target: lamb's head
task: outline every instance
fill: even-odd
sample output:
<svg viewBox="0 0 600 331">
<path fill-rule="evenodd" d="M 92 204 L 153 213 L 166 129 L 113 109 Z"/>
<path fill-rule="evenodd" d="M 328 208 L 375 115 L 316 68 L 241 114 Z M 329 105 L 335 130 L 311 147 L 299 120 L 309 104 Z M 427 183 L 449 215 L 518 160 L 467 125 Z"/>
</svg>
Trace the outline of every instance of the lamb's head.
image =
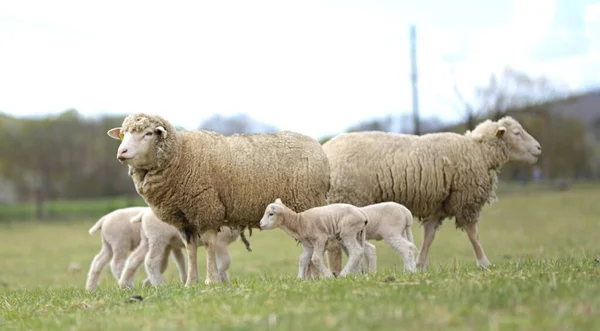
<svg viewBox="0 0 600 331">
<path fill-rule="evenodd" d="M 515 161 L 523 161 L 532 164 L 536 163 L 542 151 L 541 146 L 538 141 L 529 134 L 521 125 L 517 120 L 509 116 L 506 116 L 495 122 L 488 120 L 481 123 L 472 131 L 466 131 L 465 136 L 478 140 L 487 139 L 500 139 L 508 147 L 509 159 Z"/>
<path fill-rule="evenodd" d="M 263 230 L 272 229 L 278 227 L 282 223 L 284 210 L 285 207 L 279 198 L 277 198 L 274 203 L 269 204 L 266 208 L 263 216 L 260 222 L 260 229 Z"/>
<path fill-rule="evenodd" d="M 121 140 L 117 153 L 117 158 L 120 163 L 127 164 L 134 168 L 145 169 L 156 167 L 161 153 L 164 154 L 167 140 L 169 136 L 175 134 L 174 129 L 171 124 L 160 116 L 141 113 L 137 113 L 127 116 L 124 120 L 121 127 L 113 128 L 106 133 L 114 139 Z"/>
</svg>

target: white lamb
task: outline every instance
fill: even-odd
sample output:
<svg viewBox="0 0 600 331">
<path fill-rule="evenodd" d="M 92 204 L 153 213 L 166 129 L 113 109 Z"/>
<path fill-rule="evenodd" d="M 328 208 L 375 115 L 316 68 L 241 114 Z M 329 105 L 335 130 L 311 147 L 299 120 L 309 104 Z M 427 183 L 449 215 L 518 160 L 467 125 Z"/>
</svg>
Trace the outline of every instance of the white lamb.
<svg viewBox="0 0 600 331">
<path fill-rule="evenodd" d="M 176 228 L 160 220 L 149 207 L 131 219 L 131 223 L 136 224 L 142 223 L 141 234 L 141 243 L 133 252 L 127 260 L 124 270 L 119 281 L 120 287 L 132 287 L 135 273 L 144 259 L 145 267 L 148 277 L 144 282 L 144 286 L 149 282 L 155 286 L 164 284 L 163 274 L 168 264 L 169 252 L 176 262 L 181 282 L 186 283 L 186 271 L 185 258 L 183 252 L 185 246 L 180 233 Z M 240 236 L 240 231 L 231 229 L 223 226 L 217 235 L 216 248 L 217 263 L 220 276 L 225 280 L 229 281 L 228 269 L 231 263 L 231 259 L 227 246 Z M 246 248 L 250 250 L 248 244 Z"/>
<path fill-rule="evenodd" d="M 278 197 L 275 202 L 268 205 L 260 222 L 260 230 L 272 229 L 278 227 L 303 245 L 303 252 L 299 260 L 299 267 L 298 278 L 305 279 L 310 261 L 319 273 L 327 278 L 334 277 L 333 273 L 323 263 L 325 249 L 329 240 L 339 240 L 342 245 L 348 252 L 349 257 L 344 269 L 340 272 L 340 276 L 345 276 L 350 273 L 357 274 L 358 267 L 362 257 L 365 234 L 365 226 L 368 222 L 368 216 L 358 208 L 349 204 L 333 204 L 311 208 L 299 213 L 295 212 L 283 204 Z"/>
<path fill-rule="evenodd" d="M 100 252 L 94 257 L 89 270 L 86 282 L 86 290 L 95 292 L 101 272 L 108 262 L 111 261 L 110 267 L 115 280 L 119 280 L 121 274 L 127 257 L 132 250 L 140 244 L 140 225 L 130 223 L 129 220 L 134 216 L 144 211 L 148 207 L 128 207 L 115 210 L 101 217 L 88 231 L 91 236 L 101 229 L 101 238 L 102 246 Z"/>
</svg>

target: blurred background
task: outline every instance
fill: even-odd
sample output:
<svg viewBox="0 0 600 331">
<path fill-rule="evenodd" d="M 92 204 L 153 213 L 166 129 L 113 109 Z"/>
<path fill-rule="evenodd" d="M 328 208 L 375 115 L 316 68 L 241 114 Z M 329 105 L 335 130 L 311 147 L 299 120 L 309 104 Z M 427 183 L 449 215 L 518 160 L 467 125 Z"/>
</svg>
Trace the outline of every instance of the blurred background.
<svg viewBox="0 0 600 331">
<path fill-rule="evenodd" d="M 0 221 L 43 220 L 97 217 L 116 208 L 143 204 L 127 174 L 127 168 L 115 159 L 118 142 L 108 137 L 105 131 L 120 125 L 125 115 L 140 111 L 161 114 L 181 130 L 207 129 L 227 134 L 294 130 L 324 142 L 341 132 L 369 130 L 423 134 L 440 131 L 464 132 L 484 120 L 510 115 L 518 119 L 543 147 L 543 156 L 536 165 L 508 164 L 500 172 L 502 194 L 526 190 L 565 190 L 575 183 L 600 180 L 600 0 L 426 1 L 221 1 L 201 2 L 172 0 L 168 2 L 114 1 L 94 2 L 58 0 L 49 2 L 23 0 L 0 4 Z"/>
</svg>

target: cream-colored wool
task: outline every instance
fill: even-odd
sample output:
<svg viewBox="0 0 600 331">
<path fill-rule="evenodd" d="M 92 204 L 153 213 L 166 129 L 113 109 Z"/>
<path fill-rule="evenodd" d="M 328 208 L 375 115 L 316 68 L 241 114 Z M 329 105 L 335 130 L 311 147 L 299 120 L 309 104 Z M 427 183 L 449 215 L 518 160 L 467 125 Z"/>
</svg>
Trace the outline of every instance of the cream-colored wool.
<svg viewBox="0 0 600 331">
<path fill-rule="evenodd" d="M 170 253 L 176 263 L 182 283 L 186 282 L 186 270 L 185 259 L 183 253 L 185 246 L 180 234 L 175 228 L 157 218 L 149 207 L 146 210 L 131 218 L 132 223 L 141 223 L 141 243 L 132 253 L 127 260 L 122 274 L 118 284 L 122 287 L 132 287 L 135 273 L 144 259 L 147 276 L 148 277 L 144 284 L 147 282 L 155 286 L 164 284 L 164 280 L 162 276 L 168 265 L 168 257 Z M 228 281 L 229 280 L 228 269 L 231 263 L 231 258 L 227 249 L 227 246 L 238 238 L 241 232 L 223 226 L 217 236 L 217 250 L 216 248 L 218 266 L 221 277 Z"/>
<path fill-rule="evenodd" d="M 325 266 L 323 253 L 329 240 L 338 241 L 347 250 L 349 258 L 346 265 L 339 275 L 344 276 L 350 273 L 356 274 L 362 257 L 365 234 L 364 230 L 369 217 L 357 207 L 347 204 L 333 204 L 311 208 L 299 213 L 295 212 L 282 203 L 279 198 L 267 206 L 259 226 L 264 230 L 280 227 L 284 232 L 303 245 L 303 252 L 299 260 L 299 267 L 298 278 L 305 279 L 311 261 L 315 269 L 326 278 L 334 277 L 333 273 Z"/>
<path fill-rule="evenodd" d="M 86 287 L 86 291 L 96 291 L 100 273 L 109 261 L 113 276 L 118 281 L 122 273 L 123 267 L 130 252 L 140 244 L 140 224 L 131 224 L 129 221 L 132 217 L 144 211 L 148 207 L 129 207 L 115 210 L 101 217 L 88 231 L 91 236 L 101 229 L 101 238 L 102 246 L 100 251 L 93 259 L 87 276 Z"/>
<path fill-rule="evenodd" d="M 436 231 L 446 217 L 454 217 L 457 228 L 465 230 L 472 244 L 478 265 L 485 268 L 490 264 L 479 241 L 477 227 L 480 211 L 486 202 L 491 203 L 496 199 L 497 172 L 503 164 L 511 160 L 535 163 L 541 153 L 541 145 L 512 117 L 504 117 L 496 122 L 487 120 L 479 124 L 474 130 L 463 135 L 448 132 L 427 134 L 420 136 L 380 132 L 357 132 L 340 134 L 323 145 L 331 166 L 331 186 L 328 195 L 328 203 L 348 203 L 361 206 L 387 201 L 392 201 L 405 205 L 424 226 L 424 235 L 417 265 L 420 269 L 425 269 L 427 255 Z M 341 259 L 341 251 L 332 248 L 329 257 L 332 264 Z"/>
<path fill-rule="evenodd" d="M 185 236 L 188 253 L 188 274 L 186 286 L 198 281 L 196 254 L 198 236 L 206 244 L 207 262 L 207 275 L 205 283 L 222 281 L 218 275 L 215 254 L 215 245 L 217 229 L 222 226 L 238 229 L 257 227 L 265 205 L 279 197 L 285 200 L 293 210 L 299 211 L 326 204 L 326 196 L 329 185 L 329 163 L 319 143 L 308 136 L 288 131 L 266 134 L 243 134 L 228 136 L 206 131 L 176 131 L 170 123 L 161 117 L 137 112 L 125 118 L 121 128 L 111 129 L 108 133 L 111 137 L 122 140 L 117 153 L 120 161 L 134 168 L 132 176 L 136 189 L 160 219 L 174 226 Z"/>
</svg>

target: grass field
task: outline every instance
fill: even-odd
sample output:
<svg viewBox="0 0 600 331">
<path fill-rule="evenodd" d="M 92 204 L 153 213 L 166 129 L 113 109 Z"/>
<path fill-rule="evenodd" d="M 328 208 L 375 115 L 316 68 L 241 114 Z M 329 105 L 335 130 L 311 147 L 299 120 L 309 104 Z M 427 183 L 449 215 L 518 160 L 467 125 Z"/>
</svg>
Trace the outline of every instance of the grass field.
<svg viewBox="0 0 600 331">
<path fill-rule="evenodd" d="M 378 273 L 366 277 L 310 281 L 296 281 L 297 261 L 301 248 L 280 230 L 254 231 L 251 241 L 254 252 L 246 252 L 241 241 L 230 245 L 233 262 L 230 272 L 233 283 L 185 288 L 179 283 L 172 259 L 166 273 L 169 284 L 157 289 L 137 287 L 133 290 L 118 290 L 106 267 L 97 292 L 90 294 L 83 290 L 87 269 L 91 260 L 100 248 L 100 236 L 89 236 L 87 230 L 95 220 L 43 223 L 29 222 L 0 224 L 0 330 L 248 330 L 401 330 L 591 330 L 600 330 L 600 240 L 598 229 L 600 218 L 600 187 L 587 185 L 563 191 L 500 195 L 500 201 L 484 208 L 480 229 L 480 236 L 489 258 L 496 266 L 489 271 L 477 270 L 472 251 L 465 234 L 454 229 L 453 221 L 446 221 L 432 246 L 429 271 L 409 276 L 401 273 L 401 259 L 381 242 L 374 242 L 378 248 Z M 205 275 L 204 249 L 199 249 L 200 274 Z M 422 229 L 416 224 L 413 229 L 418 246 L 421 242 Z M 68 267 L 73 261 L 83 266 L 80 272 L 69 272 Z M 125 299 L 132 295 L 142 295 L 144 301 L 131 303 Z M 136 276 L 136 286 L 145 275 L 142 267 Z"/>
</svg>

